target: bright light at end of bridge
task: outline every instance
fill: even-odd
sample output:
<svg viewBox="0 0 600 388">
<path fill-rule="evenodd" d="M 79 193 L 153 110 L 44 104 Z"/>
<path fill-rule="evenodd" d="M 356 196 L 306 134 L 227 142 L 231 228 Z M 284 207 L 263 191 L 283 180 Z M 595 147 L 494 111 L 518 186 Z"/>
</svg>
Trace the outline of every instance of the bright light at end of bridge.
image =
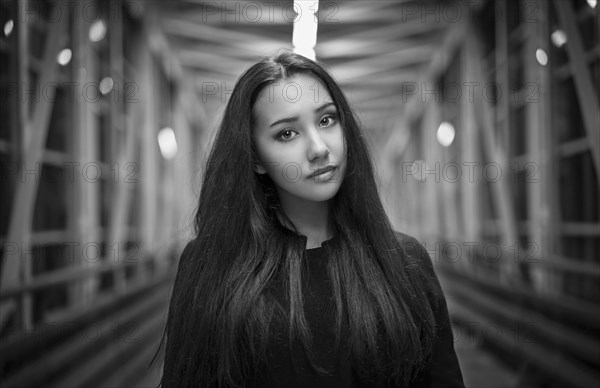
<svg viewBox="0 0 600 388">
<path fill-rule="evenodd" d="M 318 1 L 294 0 L 294 10 L 298 16 L 294 19 L 293 32 L 293 40 L 294 52 L 304 56 L 313 60 L 316 58 L 315 49 L 317 37 L 317 33 L 318 21 L 316 15 L 319 5 Z"/>
</svg>

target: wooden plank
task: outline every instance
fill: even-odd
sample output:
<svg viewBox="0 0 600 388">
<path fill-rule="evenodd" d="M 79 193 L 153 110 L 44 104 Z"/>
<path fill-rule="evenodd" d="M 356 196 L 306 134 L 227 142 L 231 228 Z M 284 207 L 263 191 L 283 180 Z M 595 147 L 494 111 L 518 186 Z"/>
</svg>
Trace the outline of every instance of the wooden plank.
<svg viewBox="0 0 600 388">
<path fill-rule="evenodd" d="M 98 242 L 102 241 L 104 230 L 100 225 L 101 201 L 100 203 L 101 187 L 97 182 L 80 179 L 78 189 L 82 199 L 79 213 L 80 241 L 85 244 Z M 78 123 L 81 127 L 81 133 L 78 159 L 82 166 L 89 162 L 98 162 L 102 159 L 100 145 L 97 140 L 101 130 L 97 118 L 100 113 L 96 103 L 82 103 Z M 101 66 L 98 56 L 87 38 L 87 34 L 81 39 L 84 47 L 81 60 L 88 72 L 78 74 L 82 86 L 93 82 L 99 82 L 94 78 L 98 71 L 97 67 Z M 81 281 L 81 302 L 84 307 L 95 301 L 99 279 L 94 277 L 87 277 Z M 80 266 L 92 268 L 100 263 L 90 260 L 83 260 Z M 93 4 L 93 0 L 85 0 L 83 7 Z M 91 21 L 85 21 L 84 26 L 89 27 Z M 107 169 L 102 167 L 104 177 Z"/>
<path fill-rule="evenodd" d="M 556 175 L 552 176 L 553 166 L 551 158 L 552 141 L 551 134 L 547 129 L 551 124 L 549 119 L 551 111 L 549 90 L 550 86 L 550 71 L 548 67 L 540 65 L 533 55 L 528 55 L 524 58 L 525 74 L 525 82 L 532 82 L 537 88 L 537 92 L 532 102 L 524 104 L 526 125 L 526 151 L 530 158 L 527 164 L 520 165 L 533 165 L 535 174 L 531 178 L 516 184 L 525 185 L 527 189 L 528 243 L 533 243 L 538 248 L 540 261 L 551 255 L 552 245 L 556 238 L 556 231 L 550 217 L 552 209 L 550 197 L 559 189 L 555 184 L 558 179 Z M 548 36 L 550 32 L 547 18 L 549 14 L 546 1 L 535 0 L 534 5 L 537 11 L 537 23 L 526 23 L 525 29 L 527 37 L 524 52 L 533 54 L 538 48 L 550 53 Z M 529 267 L 532 277 L 533 285 L 539 292 L 555 294 L 560 292 L 562 280 L 545 268 L 534 264 Z M 528 101 L 524 97 L 523 102 Z M 527 12 L 524 8 L 523 13 Z"/>
<path fill-rule="evenodd" d="M 490 248 L 499 246 L 495 241 L 477 240 L 474 246 L 468 247 L 474 241 L 462 240 L 458 238 L 452 241 L 442 243 L 447 244 L 450 242 L 456 243 L 460 247 L 464 247 L 462 254 L 470 254 L 470 256 L 464 258 L 472 261 L 481 258 L 492 260 L 496 262 L 509 261 L 514 261 L 533 266 L 539 266 L 548 269 L 552 269 L 562 274 L 567 273 L 576 274 L 585 278 L 595 278 L 600 276 L 600 266 L 598 263 L 582 261 L 579 259 L 553 254 L 547 257 L 540 258 L 536 251 L 523 248 L 517 249 L 513 246 L 505 250 L 501 251 L 497 257 Z M 484 228 L 485 233 L 489 235 L 498 234 L 496 224 L 488 222 Z M 430 236 L 433 241 L 444 241 L 441 236 Z M 488 252 L 482 250 L 483 248 L 491 250 Z"/>
<path fill-rule="evenodd" d="M 579 261 L 577 259 L 554 255 L 544 258 L 544 260 L 539 262 L 538 265 L 554 268 L 564 273 L 572 273 L 584 277 L 595 278 L 600 277 L 600 265 L 596 263 Z"/>
<path fill-rule="evenodd" d="M 508 39 L 512 45 L 513 44 L 518 45 L 526 40 L 526 30 L 525 32 L 526 27 L 524 23 L 520 23 L 520 24 L 513 29 L 513 30 L 508 33 Z M 512 0 L 508 0 L 506 1 L 510 1 Z M 519 5 L 523 5 L 525 4 L 521 4 Z M 531 10 L 528 11 L 531 12 Z"/>
<path fill-rule="evenodd" d="M 30 29 L 26 20 L 21 18 L 17 18 L 19 24 L 15 26 L 14 31 L 17 35 L 18 47 L 17 45 L 18 65 L 18 79 L 19 85 L 27 85 L 31 87 L 30 72 L 30 63 L 32 58 L 29 54 L 30 50 L 29 44 L 30 36 Z M 28 124 L 30 120 L 29 113 L 29 101 L 22 102 L 19 98 L 18 111 L 18 127 L 16 140 L 18 139 L 18 162 L 22 162 L 27 151 L 28 144 L 26 139 L 29 135 L 27 131 L 29 130 Z M 32 0 L 24 0 L 15 6 L 21 6 L 25 9 L 30 9 Z M 0 318 L 0 328 L 1 326 L 2 318 Z"/>
<path fill-rule="evenodd" d="M 25 89 L 35 91 L 40 90 L 43 84 L 37 85 L 33 83 L 34 78 L 30 76 L 30 72 L 34 72 L 38 74 L 44 70 L 39 67 L 32 66 L 42 63 L 30 54 L 30 47 L 29 43 L 30 35 L 30 23 L 17 17 L 18 23 L 14 30 L 17 30 L 19 42 L 18 43 L 19 67 L 21 71 L 18 79 L 22 82 L 18 85 L 27 85 Z M 31 129 L 28 125 L 32 119 L 31 115 L 35 114 L 35 108 L 31 108 L 32 112 L 30 112 L 30 106 L 34 107 L 38 104 L 32 104 L 30 100 L 33 97 L 24 98 L 25 102 L 19 95 L 20 115 L 19 137 L 20 145 L 18 148 L 17 163 L 26 161 L 29 143 L 28 139 L 32 136 Z M 17 324 L 30 329 L 32 322 L 32 304 L 31 297 L 22 297 L 19 301 L 21 305 L 20 317 Z M 31 264 L 25 259 L 20 265 L 20 270 L 23 275 L 21 281 L 25 283 L 29 281 L 31 270 Z M 12 243 L 27 243 L 30 237 L 31 228 L 26 229 L 21 237 L 21 240 L 15 240 L 11 239 L 10 230 L 10 220 L 7 240 Z M 3 310 L 2 302 L 0 300 L 0 328 L 2 328 L 4 319 L 8 317 L 9 313 Z M 23 177 L 18 177 L 14 182 L 14 193 L 17 193 L 19 186 L 23 180 Z M 29 7 L 31 6 L 30 0 L 25 0 L 22 6 Z M 19 206 L 16 197 L 13 197 L 13 208 Z M 8 301 L 7 306 L 9 310 L 13 306 L 12 301 Z M 2 272 L 9 271 L 7 263 Z M 13 273 L 12 277 L 16 279 L 18 275 Z M 24 259 L 21 255 L 19 262 Z M 44 143 L 41 148 L 46 148 Z M 19 7 L 17 3 L 17 12 Z M 7 260 L 6 254 L 4 259 Z M 38 191 L 35 187 L 34 191 Z M 31 200 L 35 201 L 35 197 Z"/>
<path fill-rule="evenodd" d="M 407 17 L 400 23 L 387 24 L 366 30 L 360 30 L 350 33 L 346 30 L 333 32 L 319 33 L 319 41 L 324 43 L 337 41 L 338 39 L 362 41 L 365 40 L 381 40 L 382 36 L 391 41 L 401 41 L 415 35 L 427 33 L 432 34 L 448 28 L 453 24 L 445 20 L 438 23 L 427 23 L 422 21 L 420 14 L 416 16 Z M 461 15 L 467 15 L 470 11 L 465 9 L 463 4 L 458 4 L 461 8 Z M 473 4 L 475 10 L 481 4 Z M 402 16 L 397 19 L 402 21 Z M 460 22 L 466 18 L 461 18 Z"/>
<path fill-rule="evenodd" d="M 600 236 L 600 223 L 586 222 L 562 222 L 557 225 L 561 235 L 575 236 L 596 237 Z"/>
<path fill-rule="evenodd" d="M 83 207 L 85 193 L 82 190 L 83 180 L 78 178 L 72 182 L 73 189 L 72 191 L 74 198 L 70 202 L 69 211 L 68 234 L 73 237 L 67 241 L 90 241 L 85 236 L 87 230 L 89 225 L 79 222 L 85 218 L 86 207 Z M 82 159 L 81 155 L 85 150 L 83 142 L 85 135 L 84 133 L 91 129 L 85 125 L 85 108 L 83 99 L 79 97 L 82 95 L 77 92 L 77 97 L 71 103 L 73 115 L 73 121 L 74 127 L 69 137 L 73 144 L 67 149 L 71 150 L 73 160 L 78 162 Z M 86 28 L 88 24 L 83 18 L 75 17 L 72 22 L 73 34 L 72 40 L 73 48 L 73 57 L 72 61 L 74 69 L 79 69 L 86 68 L 85 58 L 87 49 L 88 51 Z M 70 285 L 69 298 L 70 303 L 76 305 L 83 306 L 85 298 L 84 285 L 81 283 Z M 86 83 L 85 71 L 73 71 L 73 77 L 74 81 L 81 85 Z M 87 260 L 78 260 L 74 263 L 68 265 L 81 266 L 86 264 Z M 82 6 L 87 6 L 89 3 L 82 2 Z"/>
<path fill-rule="evenodd" d="M 28 30 L 21 21 L 17 21 L 13 28 L 13 38 L 7 41 L 8 55 L 9 60 L 7 73 L 0 76 L 0 82 L 5 82 L 9 80 L 5 77 L 11 77 L 18 82 L 18 86 L 27 84 L 28 70 L 27 60 L 29 59 L 28 52 Z M 20 161 L 23 156 L 23 129 L 27 120 L 27 109 L 28 105 L 23 103 L 20 98 L 11 98 L 8 105 L 9 109 L 11 110 L 9 126 L 9 141 L 2 141 L 1 152 L 6 154 L 8 163 L 15 166 L 19 165 Z M 13 174 L 8 174 L 4 184 L 12 191 L 16 184 L 18 177 Z M 8 12 L 15 12 L 20 4 L 16 2 L 10 2 L 3 5 L 8 8 Z M 27 2 L 22 2 L 25 7 Z M 0 329 L 2 326 L 0 317 Z"/>
<path fill-rule="evenodd" d="M 445 291 L 449 294 L 455 296 L 457 300 L 472 306 L 480 313 L 488 316 L 492 319 L 496 318 L 496 323 L 501 326 L 526 328 L 533 326 L 535 330 L 535 337 L 523 333 L 519 336 L 509 337 L 514 341 L 513 346 L 519 347 L 525 342 L 541 342 L 542 344 L 559 345 L 561 350 L 565 350 L 582 358 L 589 362 L 597 362 L 600 351 L 600 340 L 573 328 L 552 320 L 530 309 L 483 292 L 472 293 L 473 284 L 465 284 L 458 281 L 453 281 L 445 283 Z"/>
<path fill-rule="evenodd" d="M 490 102 L 483 99 L 475 99 L 475 106 L 479 116 L 484 153 L 484 159 L 489 163 L 494 163 L 499 169 L 499 176 L 492 176 L 488 177 L 494 205 L 498 214 L 501 228 L 501 244 L 505 247 L 511 246 L 519 241 L 516 232 L 516 224 L 512 201 L 509 188 L 510 177 L 507 153 L 495 139 L 494 121 L 494 113 Z M 505 282 L 519 282 L 520 278 L 516 270 L 514 263 L 509 261 L 501 263 L 500 271 L 501 277 Z M 479 62 L 473 69 L 472 77 L 469 81 L 484 84 L 483 71 Z M 482 56 L 479 43 L 469 39 L 466 43 L 473 52 L 472 57 L 477 58 Z"/>
<path fill-rule="evenodd" d="M 66 366 L 81 359 L 85 354 L 87 349 L 95 347 L 100 348 L 104 344 L 109 343 L 110 347 L 128 345 L 127 341 L 118 341 L 116 345 L 111 345 L 109 341 L 114 340 L 115 327 L 122 327 L 129 323 L 137 324 L 140 316 L 144 316 L 162 306 L 168 291 L 164 286 L 151 294 L 141 302 L 129 308 L 107 317 L 85 328 L 83 333 L 77 332 L 68 340 L 61 343 L 51 351 L 47 352 L 34 362 L 27 365 L 16 373 L 3 379 L 3 386 L 9 387 L 13 386 L 26 387 L 39 386 L 50 378 L 55 373 Z M 83 386 L 77 385 L 59 384 L 60 387 Z M 163 316 L 158 315 L 157 322 L 162 323 Z M 94 327 L 87 336 L 86 329 L 90 327 Z M 89 374 L 90 370 L 86 370 L 81 372 Z M 74 368 L 77 372 L 81 368 Z M 78 376 L 76 372 L 71 376 Z M 93 341 L 88 338 L 92 337 Z"/>
<path fill-rule="evenodd" d="M 496 295 L 509 295 L 512 299 L 535 306 L 536 310 L 543 312 L 552 316 L 560 316 L 565 322 L 569 322 L 571 325 L 584 326 L 593 330 L 598 330 L 600 327 L 600 312 L 595 304 L 577 299 L 573 297 L 561 295 L 541 295 L 528 286 L 520 285 L 510 285 L 510 288 L 498 281 L 490 280 L 492 275 L 488 276 L 483 279 L 479 279 L 459 272 L 446 265 L 441 265 L 436 268 L 436 272 L 440 276 L 440 280 L 446 277 L 449 281 L 469 284 L 471 290 L 476 289 L 482 292 L 490 293 Z M 483 274 L 490 270 L 482 269 Z"/>
<path fill-rule="evenodd" d="M 411 202 L 405 207 L 409 207 L 409 214 L 406 231 L 409 234 L 418 238 L 424 235 L 424 224 L 421 210 L 423 204 L 421 200 L 423 193 L 422 188 L 418 181 L 411 176 L 406 178 L 406 183 L 409 189 L 407 196 Z M 422 157 L 422 152 L 420 152 L 420 145 L 418 139 L 417 131 L 411 131 L 409 146 L 402 163 L 412 162 Z M 412 123 L 408 122 L 407 125 L 413 125 Z"/>
<path fill-rule="evenodd" d="M 236 60 L 232 58 L 225 60 L 223 56 L 204 51 L 185 49 L 177 49 L 177 55 L 182 66 L 197 69 L 205 69 L 208 71 L 215 70 L 225 74 L 241 74 L 245 69 L 251 65 L 251 61 Z"/>
<path fill-rule="evenodd" d="M 379 162 L 382 167 L 380 173 L 382 186 L 387 192 L 383 192 L 384 204 L 387 206 L 386 213 L 392 217 L 392 223 L 398 231 L 402 223 L 410 223 L 410 219 L 403 219 L 403 216 L 409 216 L 406 212 L 406 208 L 414 208 L 400 198 L 409 197 L 408 192 L 414 189 L 412 177 L 406 177 L 403 169 L 406 162 L 402 161 L 402 156 L 407 160 L 412 160 L 404 154 L 411 142 L 411 131 L 409 125 L 406 121 L 405 116 L 399 115 L 396 119 L 392 118 L 390 127 L 392 131 L 397 132 L 396 136 L 400 138 L 397 144 L 396 156 L 388 159 L 379 159 Z"/>
<path fill-rule="evenodd" d="M 13 148 L 10 142 L 6 141 L 7 140 L 0 139 L 0 153 L 8 154 Z M 16 153 L 14 152 L 13 151 L 9 157 L 14 157 Z"/>
<path fill-rule="evenodd" d="M 185 1 L 183 2 L 198 6 L 192 7 L 186 6 L 184 10 L 179 7 L 182 2 L 165 2 L 163 6 L 162 13 L 167 17 L 192 21 L 212 25 L 218 25 L 222 24 L 227 25 L 255 26 L 265 28 L 270 25 L 275 26 L 290 25 L 293 21 L 293 13 L 292 9 L 283 7 L 281 3 L 274 2 L 270 4 L 243 2 L 235 3 L 232 2 L 228 3 Z M 174 5 L 174 7 L 169 7 L 169 5 Z"/>
<path fill-rule="evenodd" d="M 468 330 L 472 330 L 472 327 L 461 325 L 460 321 L 458 322 L 453 322 L 453 328 L 456 333 L 455 335 L 454 346 L 461 370 L 465 387 L 478 387 L 495 388 L 518 387 L 518 371 L 512 370 L 501 360 L 487 348 L 483 346 L 480 338 L 465 334 Z"/>
<path fill-rule="evenodd" d="M 356 79 L 348 80 L 344 82 L 340 82 L 345 93 L 349 94 L 366 89 L 374 91 L 379 88 L 390 89 L 396 88 L 398 83 L 413 82 L 418 78 L 418 74 L 416 70 L 410 70 L 402 71 L 396 70 L 398 71 L 374 75 L 366 79 Z"/>
<path fill-rule="evenodd" d="M 555 151 L 556 157 L 560 158 L 564 158 L 576 155 L 577 154 L 582 153 L 590 149 L 590 142 L 587 137 L 584 137 L 566 142 L 559 145 L 555 146 Z"/>
<path fill-rule="evenodd" d="M 343 37 L 333 40 L 324 39 L 320 36 L 316 49 L 316 53 L 318 58 L 326 63 L 339 58 L 346 58 L 355 59 L 367 56 L 374 56 L 383 55 L 397 50 L 403 48 L 413 48 L 420 45 L 432 45 L 433 40 L 421 38 L 407 38 L 404 40 L 395 40 L 387 34 L 382 34 L 391 41 L 386 43 L 381 41 L 381 37 L 370 39 L 347 38 Z M 431 26 L 437 29 L 438 27 Z"/>
<path fill-rule="evenodd" d="M 496 319 L 491 319 L 476 310 L 457 304 L 453 307 L 452 322 L 456 325 L 468 325 L 466 330 L 471 330 L 474 325 L 484 328 L 497 328 L 503 330 L 504 335 L 495 337 L 490 335 L 482 337 L 487 344 L 491 343 L 509 352 L 512 356 L 543 369 L 544 373 L 559 381 L 565 386 L 585 388 L 594 386 L 600 378 L 600 374 L 586 364 L 576 361 L 568 362 L 561 353 L 540 345 L 535 342 L 521 342 L 517 344 L 505 338 L 519 338 L 520 332 L 504 327 L 500 328 Z M 522 362 L 524 367 L 528 365 Z M 560 368 L 555 367 L 560 364 Z"/>
<path fill-rule="evenodd" d="M 51 343 L 59 343 L 61 339 L 68 337 L 74 331 L 78 331 L 101 321 L 116 311 L 114 306 L 136 305 L 146 297 L 150 298 L 162 289 L 166 288 L 170 290 L 175 276 L 175 270 L 169 272 L 135 284 L 127 290 L 125 294 L 99 294 L 94 303 L 83 309 L 76 308 L 56 314 L 40 324 L 34 330 L 27 332 L 17 332 L 4 337 L 0 347 L 0 360 L 12 360 L 25 358 L 36 353 L 41 348 L 45 348 Z M 169 298 L 165 297 L 166 304 Z M 57 330 L 64 327 L 66 330 Z"/>
<path fill-rule="evenodd" d="M 600 104 L 597 95 L 594 90 L 594 84 L 585 59 L 585 52 L 580 36 L 571 2 L 559 0 L 553 2 L 561 26 L 568 37 L 569 41 L 565 46 L 568 56 L 576 92 L 585 129 L 592 153 L 592 157 L 595 169 L 596 175 L 600 180 Z"/>
<path fill-rule="evenodd" d="M 121 317 L 107 322 L 109 326 L 103 325 L 102 333 L 107 332 L 115 336 L 115 326 L 125 328 L 124 336 L 131 335 L 135 340 L 128 341 L 127 338 L 115 339 L 105 348 L 101 351 L 96 352 L 88 359 L 80 363 L 80 367 L 71 369 L 70 373 L 47 385 L 51 388 L 76 387 L 85 387 L 96 383 L 116 366 L 121 369 L 127 365 L 125 358 L 130 359 L 132 355 L 129 349 L 133 348 L 136 354 L 141 345 L 137 342 L 146 342 L 153 337 L 158 338 L 161 334 L 161 330 L 164 326 L 165 320 L 163 314 L 159 313 L 146 316 L 142 321 L 130 314 L 129 318 Z M 130 327 L 134 327 L 135 332 L 128 331 Z M 153 309 L 157 309 L 156 305 Z"/>
<path fill-rule="evenodd" d="M 440 235 L 444 229 L 442 225 L 440 214 L 440 205 L 446 206 L 446 198 L 441 195 L 440 186 L 439 182 L 441 178 L 439 173 L 441 169 L 441 164 L 439 158 L 439 152 L 437 142 L 435 135 L 435 127 L 439 124 L 440 118 L 439 105 L 434 100 L 428 104 L 428 109 L 424 112 L 421 127 L 417 129 L 421 132 L 421 144 L 424 162 L 420 172 L 425 180 L 417 183 L 424 192 L 419 204 L 422 208 L 425 216 L 420 222 L 422 225 L 422 232 L 427 235 Z"/>
<path fill-rule="evenodd" d="M 263 38 L 258 40 L 251 34 L 230 30 L 196 22 L 172 18 L 161 18 L 161 30 L 166 34 L 175 37 L 181 37 L 193 39 L 198 39 L 213 40 L 217 39 L 225 45 L 242 52 L 248 52 L 255 55 L 262 55 L 284 47 L 291 49 L 291 39 L 287 42 L 283 40 L 273 38 L 269 39 Z"/>
<path fill-rule="evenodd" d="M 496 130 L 498 143 L 507 150 L 509 143 L 509 132 L 508 128 L 510 115 L 510 100 L 508 95 L 510 91 L 508 57 L 509 59 L 507 20 L 507 7 L 506 0 L 500 0 L 496 2 L 497 10 L 496 16 L 498 19 L 495 25 L 495 51 L 496 83 L 500 91 L 503 91 L 503 95 L 499 97 L 496 106 Z"/>
<path fill-rule="evenodd" d="M 116 254 L 118 259 L 125 257 L 126 230 L 129 218 L 131 197 L 134 183 L 126 182 L 121 174 L 127 163 L 135 161 L 134 155 L 136 136 L 135 126 L 128 125 L 132 112 L 125 118 L 124 95 L 124 88 L 118 88 L 113 91 L 115 98 L 110 99 L 110 113 L 111 133 L 115 135 L 115 140 L 111 144 L 114 148 L 117 159 L 116 164 L 119 174 L 114 186 L 113 194 L 114 204 L 111 208 L 109 223 L 108 237 L 106 243 L 110 246 L 116 245 Z M 121 75 L 124 75 L 123 48 L 123 25 L 124 21 L 117 18 L 109 18 L 109 39 L 110 69 Z M 114 287 L 122 293 L 126 287 L 125 271 L 120 269 L 114 271 Z M 122 0 L 108 2 L 108 9 L 111 14 L 119 14 L 122 10 Z M 114 80 L 123 84 L 127 80 L 123 78 Z"/>
<path fill-rule="evenodd" d="M 429 63 L 433 53 L 437 50 L 431 45 L 418 45 L 413 47 L 400 48 L 388 53 L 381 55 L 346 61 L 340 64 L 330 67 L 330 71 L 335 78 L 341 82 L 357 79 L 366 79 L 371 77 L 375 74 L 383 73 L 387 72 L 398 73 L 398 69 L 404 67 L 413 67 L 425 63 Z"/>
<path fill-rule="evenodd" d="M 140 243 L 142 248 L 152 251 L 156 243 L 154 237 L 157 224 L 157 187 L 159 187 L 157 173 L 159 169 L 159 156 L 156 145 L 157 139 L 157 105 L 155 93 L 151 92 L 156 88 L 154 76 L 156 70 L 155 60 L 150 50 L 149 40 L 143 39 L 143 47 L 140 51 L 141 58 L 140 63 L 139 82 L 147 87 L 140 89 L 140 109 L 142 109 L 140 139 L 141 146 L 140 153 L 140 163 L 145 167 L 140 169 L 140 188 L 141 202 L 140 211 Z M 144 33 L 146 27 L 144 23 L 143 28 Z"/>
<path fill-rule="evenodd" d="M 149 332 L 155 341 L 149 341 L 124 365 L 107 377 L 107 381 L 102 381 L 97 388 L 113 388 L 118 387 L 143 388 L 158 387 L 162 376 L 162 368 L 155 367 L 151 368 L 148 367 L 160 343 L 159 340 L 162 334 L 159 330 L 159 332 Z"/>
<path fill-rule="evenodd" d="M 462 193 L 460 200 L 463 222 L 463 228 L 462 233 L 466 241 L 480 241 L 481 235 L 481 221 L 482 215 L 480 199 L 482 195 L 482 189 L 479 174 L 475 175 L 471 181 L 464 173 L 460 183 Z M 460 151 L 459 151 L 461 162 L 465 165 L 481 166 L 481 161 L 479 157 L 478 146 L 480 143 L 477 128 L 477 122 L 474 101 L 470 101 L 464 94 L 460 102 L 460 119 L 461 127 L 457 135 Z M 478 59 L 473 56 L 473 51 L 467 48 L 469 46 L 463 46 L 461 52 L 461 76 L 462 80 L 467 80 L 473 72 L 473 67 Z M 475 38 L 470 34 L 464 38 L 468 40 Z"/>
<path fill-rule="evenodd" d="M 139 257 L 137 257 L 133 260 L 123 260 L 116 263 L 112 261 L 110 257 L 100 264 L 91 266 L 71 267 L 46 273 L 35 277 L 30 283 L 22 285 L 17 285 L 5 288 L 0 294 L 0 299 L 6 299 L 34 291 L 74 281 L 81 280 L 113 270 L 124 270 L 125 267 L 137 266 L 141 266 L 147 261 L 154 259 L 153 255 L 164 247 L 155 245 L 153 251 L 144 251 L 138 252 Z"/>
<path fill-rule="evenodd" d="M 178 239 L 178 241 L 191 239 L 194 236 L 189 227 L 190 218 L 197 204 L 197 198 L 192 187 L 191 182 L 196 166 L 193 156 L 196 151 L 192 142 L 194 124 L 189 121 L 186 115 L 182 104 L 175 104 L 174 121 L 175 126 L 174 130 L 177 140 L 178 152 L 173 161 L 174 170 L 173 173 L 174 184 L 171 188 L 173 197 L 171 204 L 173 211 L 172 215 L 173 219 L 174 233 L 173 237 Z M 178 99 L 185 98 L 179 94 Z M 163 260 L 164 264 L 168 265 L 166 261 Z"/>
</svg>

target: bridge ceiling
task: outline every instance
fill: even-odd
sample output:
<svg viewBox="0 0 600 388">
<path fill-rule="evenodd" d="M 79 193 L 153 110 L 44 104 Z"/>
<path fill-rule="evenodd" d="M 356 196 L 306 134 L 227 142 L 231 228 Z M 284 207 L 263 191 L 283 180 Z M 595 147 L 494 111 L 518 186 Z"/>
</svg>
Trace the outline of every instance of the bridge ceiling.
<svg viewBox="0 0 600 388">
<path fill-rule="evenodd" d="M 365 129 L 373 140 L 384 139 L 403 108 L 402 88 L 405 83 L 426 79 L 432 57 L 442 46 L 449 29 L 456 24 L 447 21 L 451 18 L 440 17 L 441 8 L 437 2 L 389 1 L 321 1 L 319 6 L 316 54 L 318 60 L 325 64 L 339 82 L 357 111 Z M 202 99 L 207 116 L 214 124 L 238 76 L 259 57 L 281 48 L 292 49 L 293 20 L 295 16 L 292 1 L 259 2 L 255 1 L 222 1 L 178 0 L 159 3 L 157 22 L 173 55 L 177 58 L 185 77 L 191 82 Z"/>
</svg>

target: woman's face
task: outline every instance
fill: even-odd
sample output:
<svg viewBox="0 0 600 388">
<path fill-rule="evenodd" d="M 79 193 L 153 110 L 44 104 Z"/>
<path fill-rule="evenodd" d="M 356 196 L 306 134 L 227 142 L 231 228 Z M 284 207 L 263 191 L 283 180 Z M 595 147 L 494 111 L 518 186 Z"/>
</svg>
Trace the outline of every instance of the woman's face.
<svg viewBox="0 0 600 388">
<path fill-rule="evenodd" d="M 307 75 L 297 75 L 288 79 L 284 79 L 263 89 L 259 95 L 254 107 L 255 124 L 254 135 L 259 162 L 255 169 L 258 174 L 268 174 L 276 185 L 281 202 L 304 200 L 320 202 L 329 200 L 337 193 L 344 177 L 346 166 L 346 145 L 336 106 L 324 85 L 315 78 Z M 324 173 L 318 174 L 319 169 L 328 168 Z"/>
</svg>

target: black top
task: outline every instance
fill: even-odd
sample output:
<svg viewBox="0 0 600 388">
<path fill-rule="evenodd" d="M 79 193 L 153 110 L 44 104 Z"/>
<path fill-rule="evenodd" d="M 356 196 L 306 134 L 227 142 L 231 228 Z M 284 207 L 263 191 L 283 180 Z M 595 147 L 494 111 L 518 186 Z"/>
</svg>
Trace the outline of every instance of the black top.
<svg viewBox="0 0 600 388">
<path fill-rule="evenodd" d="M 332 240 L 324 242 L 322 247 L 305 250 L 308 271 L 303 284 L 304 312 L 313 337 L 313 352 L 316 363 L 332 372 L 327 376 L 321 376 L 312 370 L 298 340 L 293 343 L 291 353 L 289 348 L 287 327 L 277 325 L 268 346 L 268 370 L 264 371 L 264 379 L 256 384 L 257 388 L 282 387 L 340 388 L 365 387 L 354 376 L 350 362 L 349 351 L 346 341 L 341 341 L 339 353 L 335 354 L 335 301 L 328 277 L 327 270 L 328 255 L 326 247 Z M 431 361 L 410 387 L 441 387 L 445 388 L 464 387 L 463 381 L 453 343 L 453 337 L 445 299 L 440 289 L 431 295 L 437 295 L 437 300 L 430 301 L 434 309 L 437 331 L 435 344 Z M 407 254 L 416 256 L 417 262 L 425 267 L 426 273 L 433 278 L 435 286 L 439 287 L 439 283 L 433 269 L 430 257 L 422 245 L 409 235 L 397 233 Z M 388 387 L 383 381 L 378 384 L 368 384 L 369 388 Z M 343 324 L 341 338 L 347 338 L 347 326 Z"/>
</svg>

